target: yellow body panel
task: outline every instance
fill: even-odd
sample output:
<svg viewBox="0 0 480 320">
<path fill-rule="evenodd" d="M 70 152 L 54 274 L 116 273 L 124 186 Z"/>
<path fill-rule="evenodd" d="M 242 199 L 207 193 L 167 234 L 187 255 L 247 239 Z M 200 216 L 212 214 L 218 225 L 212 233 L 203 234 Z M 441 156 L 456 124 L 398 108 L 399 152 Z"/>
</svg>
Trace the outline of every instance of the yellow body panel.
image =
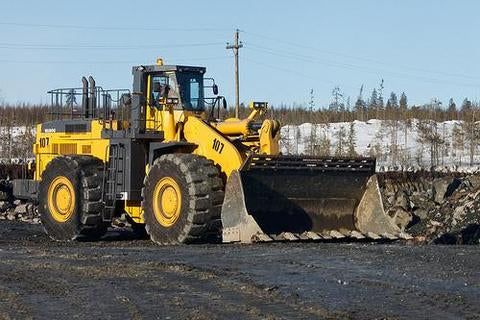
<svg viewBox="0 0 480 320">
<path fill-rule="evenodd" d="M 221 171 L 227 175 L 227 178 L 233 170 L 239 169 L 246 157 L 245 153 L 241 154 L 235 145 L 227 138 L 207 123 L 200 119 L 195 117 L 188 117 L 183 125 L 183 135 L 186 141 L 197 144 L 199 146 L 192 153 L 203 156 L 211 160 L 220 167 Z"/>
<path fill-rule="evenodd" d="M 35 174 L 34 179 L 38 181 L 41 180 L 41 175 L 50 161 L 60 155 L 68 155 L 81 154 L 90 155 L 106 161 L 108 155 L 107 151 L 109 143 L 109 139 L 102 139 L 101 134 L 103 124 L 98 120 L 91 121 L 91 128 L 90 132 L 71 133 L 57 132 L 42 132 L 42 124 L 37 125 L 37 129 L 36 141 L 34 147 L 34 151 L 36 162 Z"/>
<path fill-rule="evenodd" d="M 144 223 L 143 216 L 143 211 L 140 203 L 136 202 L 125 201 L 125 205 L 124 208 L 126 212 L 132 219 L 135 223 Z"/>
</svg>

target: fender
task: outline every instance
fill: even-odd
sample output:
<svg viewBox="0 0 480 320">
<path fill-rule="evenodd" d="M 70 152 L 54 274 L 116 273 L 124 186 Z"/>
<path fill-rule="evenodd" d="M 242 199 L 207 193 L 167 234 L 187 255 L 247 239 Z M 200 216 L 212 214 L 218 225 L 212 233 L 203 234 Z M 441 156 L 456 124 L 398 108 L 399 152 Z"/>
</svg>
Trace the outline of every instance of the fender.
<svg viewBox="0 0 480 320">
<path fill-rule="evenodd" d="M 151 166 L 155 160 L 159 157 L 164 154 L 174 153 L 179 151 L 183 153 L 192 153 L 197 147 L 196 143 L 192 143 L 183 141 L 172 141 L 167 143 L 159 142 L 153 142 L 149 144 L 148 163 Z"/>
</svg>

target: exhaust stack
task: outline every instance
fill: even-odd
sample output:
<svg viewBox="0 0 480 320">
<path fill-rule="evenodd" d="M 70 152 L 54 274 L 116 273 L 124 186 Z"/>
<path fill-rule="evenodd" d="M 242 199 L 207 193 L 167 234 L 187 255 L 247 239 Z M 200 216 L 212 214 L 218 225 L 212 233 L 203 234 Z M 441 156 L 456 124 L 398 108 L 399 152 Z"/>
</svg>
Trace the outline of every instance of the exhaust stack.
<svg viewBox="0 0 480 320">
<path fill-rule="evenodd" d="M 89 76 L 90 89 L 89 92 L 89 110 L 87 118 L 91 118 L 95 116 L 96 110 L 96 90 L 95 86 L 96 86 L 94 78 L 91 76 Z"/>
<path fill-rule="evenodd" d="M 85 78 L 87 77 L 82 77 L 82 107 L 85 119 L 86 118 L 88 118 L 89 110 L 89 104 L 88 85 L 88 80 Z"/>
</svg>

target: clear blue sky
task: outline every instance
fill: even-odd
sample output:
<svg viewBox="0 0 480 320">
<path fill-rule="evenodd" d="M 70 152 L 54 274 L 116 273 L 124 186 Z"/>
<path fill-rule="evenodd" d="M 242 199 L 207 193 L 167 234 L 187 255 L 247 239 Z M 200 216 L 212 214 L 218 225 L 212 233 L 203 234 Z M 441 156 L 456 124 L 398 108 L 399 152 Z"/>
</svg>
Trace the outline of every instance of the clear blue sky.
<svg viewBox="0 0 480 320">
<path fill-rule="evenodd" d="M 230 102 L 234 102 L 233 60 L 224 43 L 232 40 L 234 29 L 239 27 L 245 47 L 240 50 L 241 82 L 241 101 L 266 100 L 275 105 L 308 102 L 310 89 L 314 90 L 316 106 L 328 105 L 333 87 L 338 85 L 354 101 L 361 85 L 365 85 L 366 96 L 385 79 L 385 97 L 392 91 L 405 91 L 411 103 L 428 103 L 433 96 L 445 102 L 452 96 L 459 105 L 465 96 L 475 100 L 480 97 L 480 18 L 480 1 L 403 0 L 273 1 L 181 1 L 89 1 L 25 1 L 3 1 L 0 16 L 0 96 L 8 103 L 46 101 L 46 90 L 58 87 L 80 86 L 81 75 L 93 75 L 102 87 L 131 87 L 131 65 L 152 64 L 159 55 L 169 64 L 206 65 L 208 75 L 215 78 Z"/>
</svg>

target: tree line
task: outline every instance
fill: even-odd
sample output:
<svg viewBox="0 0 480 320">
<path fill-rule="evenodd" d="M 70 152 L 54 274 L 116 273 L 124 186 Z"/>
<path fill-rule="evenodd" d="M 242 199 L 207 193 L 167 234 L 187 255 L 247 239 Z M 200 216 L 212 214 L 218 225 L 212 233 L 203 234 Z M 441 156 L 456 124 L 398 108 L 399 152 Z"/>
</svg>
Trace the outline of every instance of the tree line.
<svg viewBox="0 0 480 320">
<path fill-rule="evenodd" d="M 350 98 L 345 98 L 339 87 L 333 88 L 330 103 L 318 108 L 314 102 L 313 90 L 311 91 L 310 102 L 306 104 L 299 104 L 271 106 L 265 117 L 276 119 L 287 126 L 286 130 L 294 130 L 287 125 L 299 125 L 305 123 L 312 123 L 310 131 L 301 137 L 307 147 L 300 152 L 325 156 L 356 156 L 356 134 L 353 121 L 382 120 L 382 142 L 372 145 L 368 155 L 392 164 L 424 163 L 423 155 L 419 152 L 412 152 L 405 150 L 412 130 L 416 130 L 418 143 L 428 151 L 429 165 L 433 166 L 443 164 L 445 155 L 456 156 L 458 164 L 474 164 L 480 139 L 480 107 L 478 102 L 465 98 L 459 106 L 452 98 L 444 105 L 438 98 L 421 105 L 410 105 L 406 94 L 391 92 L 387 99 L 383 97 L 383 81 L 366 99 L 362 87 L 354 103 L 350 103 Z M 2 158 L 20 157 L 25 154 L 31 157 L 31 147 L 15 148 L 16 145 L 29 145 L 34 138 L 31 131 L 34 125 L 48 120 L 49 105 L 23 104 L 10 104 L 0 103 L 0 134 Z M 293 135 L 297 140 L 296 147 L 282 136 L 282 144 L 292 153 L 299 153 L 298 146 L 300 132 L 292 133 L 287 132 L 286 136 Z M 458 120 L 448 137 L 440 126 L 446 120 Z M 350 125 L 341 126 L 329 136 L 324 132 L 329 125 L 338 122 L 350 122 Z M 12 127 L 27 127 L 14 142 Z M 230 106 L 222 112 L 222 118 L 234 117 L 234 108 Z M 243 103 L 240 107 L 240 118 L 246 117 L 250 111 Z"/>
</svg>

